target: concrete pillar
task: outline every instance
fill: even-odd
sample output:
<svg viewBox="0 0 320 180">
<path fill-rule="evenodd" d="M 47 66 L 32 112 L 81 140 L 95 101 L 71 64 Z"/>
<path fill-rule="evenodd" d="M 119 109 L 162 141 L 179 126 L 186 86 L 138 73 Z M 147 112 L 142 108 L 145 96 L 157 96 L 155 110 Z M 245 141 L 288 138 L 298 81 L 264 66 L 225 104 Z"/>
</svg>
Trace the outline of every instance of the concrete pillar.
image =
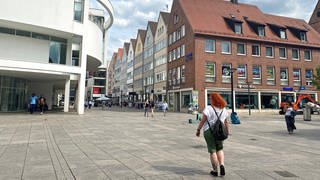
<svg viewBox="0 0 320 180">
<path fill-rule="evenodd" d="M 315 101 L 318 101 L 318 93 L 315 93 Z"/>
<path fill-rule="evenodd" d="M 258 105 L 259 111 L 260 113 L 262 109 L 261 106 L 261 93 L 262 92 L 258 91 Z"/>
<path fill-rule="evenodd" d="M 64 112 L 69 112 L 69 108 L 70 92 L 70 78 L 68 78 L 67 80 L 66 78 L 65 85 L 65 91 L 64 95 L 65 93 L 64 100 Z"/>
<path fill-rule="evenodd" d="M 66 65 L 71 66 L 72 64 L 72 41 L 70 40 L 68 40 L 67 44 L 67 48 L 66 61 Z"/>
</svg>

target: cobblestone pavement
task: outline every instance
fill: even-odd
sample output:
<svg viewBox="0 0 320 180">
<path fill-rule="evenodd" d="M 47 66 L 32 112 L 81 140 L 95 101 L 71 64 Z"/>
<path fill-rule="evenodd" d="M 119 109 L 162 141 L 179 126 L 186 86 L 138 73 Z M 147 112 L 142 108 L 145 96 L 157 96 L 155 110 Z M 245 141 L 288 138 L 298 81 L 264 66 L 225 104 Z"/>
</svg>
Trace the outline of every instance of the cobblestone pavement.
<svg viewBox="0 0 320 180">
<path fill-rule="evenodd" d="M 204 179 L 214 179 L 209 175 L 210 165 L 205 142 L 202 135 L 199 139 L 195 135 L 197 124 L 189 124 L 188 119 L 195 116 L 179 113 L 170 113 L 164 118 L 161 113 L 156 113 L 155 118 L 143 117 L 143 112 L 129 112 L 124 109 L 116 109 L 116 111 L 104 111 L 97 109 L 91 109 L 81 116 L 71 113 L 67 114 L 61 113 L 51 113 L 43 115 L 35 114 L 0 114 L 0 178 L 5 180 L 14 179 L 82 179 L 86 180 L 103 179 L 189 179 L 199 180 Z M 241 125 L 232 125 L 232 136 L 225 142 L 226 170 L 227 175 L 222 179 L 250 179 L 254 180 L 275 179 L 320 179 L 320 115 L 314 115 L 312 121 L 303 121 L 301 116 L 297 116 L 296 125 L 298 129 L 293 135 L 287 134 L 283 116 L 272 114 L 253 114 L 250 118 L 247 114 L 240 115 Z"/>
</svg>

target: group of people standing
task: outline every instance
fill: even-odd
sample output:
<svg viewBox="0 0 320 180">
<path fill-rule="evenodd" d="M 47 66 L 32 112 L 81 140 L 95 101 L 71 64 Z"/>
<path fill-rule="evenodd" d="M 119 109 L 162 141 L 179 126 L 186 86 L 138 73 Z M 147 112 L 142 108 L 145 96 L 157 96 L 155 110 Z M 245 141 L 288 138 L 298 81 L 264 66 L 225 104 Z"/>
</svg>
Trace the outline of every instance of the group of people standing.
<svg viewBox="0 0 320 180">
<path fill-rule="evenodd" d="M 34 94 L 36 93 L 32 93 L 32 94 L 29 100 L 30 104 L 29 102 L 29 108 L 30 114 L 33 114 L 36 110 L 38 107 L 40 111 L 40 115 L 42 115 L 44 112 L 46 108 L 46 99 L 42 96 L 38 97 Z"/>
<path fill-rule="evenodd" d="M 147 117 L 149 116 L 149 110 L 151 113 L 151 117 L 154 117 L 155 105 L 154 101 L 146 100 L 144 103 L 144 116 Z M 161 103 L 161 110 L 163 111 L 163 115 L 165 118 L 166 114 L 166 113 L 168 109 L 168 105 L 166 101 L 165 101 Z"/>
</svg>

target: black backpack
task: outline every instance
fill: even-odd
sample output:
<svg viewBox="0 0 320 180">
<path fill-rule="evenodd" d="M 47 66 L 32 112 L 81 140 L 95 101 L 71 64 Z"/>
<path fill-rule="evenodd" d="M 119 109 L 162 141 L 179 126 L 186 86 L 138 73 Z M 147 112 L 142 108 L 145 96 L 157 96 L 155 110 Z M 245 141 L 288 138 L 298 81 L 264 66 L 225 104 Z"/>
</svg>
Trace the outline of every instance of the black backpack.
<svg viewBox="0 0 320 180">
<path fill-rule="evenodd" d="M 222 141 L 228 138 L 228 132 L 227 128 L 224 123 L 221 122 L 220 117 L 223 111 L 223 109 L 221 112 L 219 116 L 218 115 L 214 107 L 213 108 L 217 117 L 217 121 L 215 122 L 213 126 L 210 126 L 210 124 L 208 120 L 207 122 L 208 124 L 212 134 L 215 139 L 219 141 Z"/>
</svg>

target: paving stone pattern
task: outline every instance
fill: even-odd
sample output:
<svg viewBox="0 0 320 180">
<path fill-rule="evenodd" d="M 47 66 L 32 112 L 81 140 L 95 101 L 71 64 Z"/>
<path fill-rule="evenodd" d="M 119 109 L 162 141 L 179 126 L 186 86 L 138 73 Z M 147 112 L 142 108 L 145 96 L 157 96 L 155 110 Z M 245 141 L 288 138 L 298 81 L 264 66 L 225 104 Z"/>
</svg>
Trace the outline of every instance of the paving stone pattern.
<svg viewBox="0 0 320 180">
<path fill-rule="evenodd" d="M 49 113 L 44 115 L 34 114 L 0 114 L 0 179 L 6 180 L 17 179 L 81 179 L 85 180 L 104 179 L 141 179 L 160 180 L 191 179 L 198 180 L 214 178 L 209 175 L 210 167 L 209 157 L 202 134 L 199 139 L 195 135 L 197 124 L 189 124 L 188 119 L 196 117 L 189 114 L 175 113 L 170 113 L 164 118 L 161 113 L 156 113 L 155 118 L 143 117 L 143 112 L 134 112 L 124 109 L 108 110 L 92 109 L 87 111 L 85 115 L 80 116 L 73 113 L 66 114 L 62 113 Z M 275 179 L 320 179 L 320 116 L 316 115 L 312 116 L 313 120 L 309 122 L 302 120 L 302 116 L 297 116 L 296 125 L 298 129 L 292 136 L 287 133 L 283 116 L 272 114 L 254 114 L 250 116 L 240 113 L 241 125 L 231 125 L 232 134 L 225 144 L 225 156 L 226 176 L 222 179 L 250 179 L 254 180 Z"/>
</svg>

